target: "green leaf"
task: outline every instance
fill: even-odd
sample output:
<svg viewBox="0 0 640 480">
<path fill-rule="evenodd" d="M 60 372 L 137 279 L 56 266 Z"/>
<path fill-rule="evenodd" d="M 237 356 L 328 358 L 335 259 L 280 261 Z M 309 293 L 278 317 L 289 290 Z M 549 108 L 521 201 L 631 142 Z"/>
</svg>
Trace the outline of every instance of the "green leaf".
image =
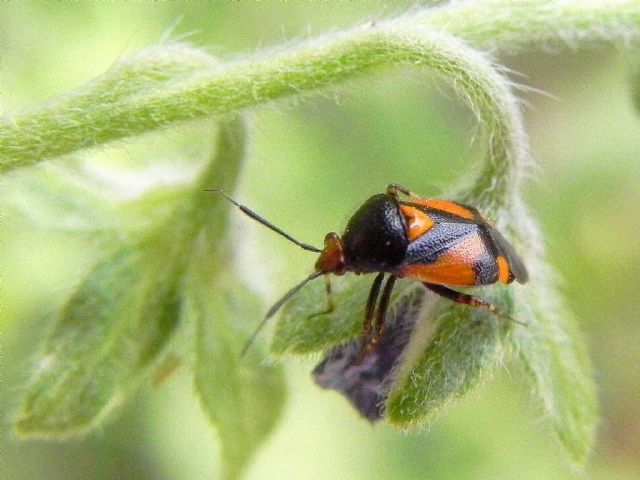
<svg viewBox="0 0 640 480">
<path fill-rule="evenodd" d="M 15 175 L 7 183 L 4 193 L 4 201 L 15 209 L 33 225 L 40 228 L 69 231 L 88 231 L 113 230 L 122 225 L 112 208 L 98 192 L 97 185 L 89 183 L 87 178 L 80 174 L 78 165 L 69 166 L 58 163 L 46 163 L 35 167 L 26 174 Z"/>
<path fill-rule="evenodd" d="M 314 315 L 326 309 L 326 300 L 325 285 L 320 279 L 306 285 L 283 307 L 275 329 L 270 351 L 275 354 L 296 353 L 306 353 L 322 351 L 332 346 L 350 340 L 360 333 L 362 325 L 362 311 L 368 295 L 367 286 L 373 280 L 368 276 L 357 277 L 349 275 L 331 278 L 333 294 L 336 308 L 331 314 Z"/>
<path fill-rule="evenodd" d="M 224 479 L 238 479 L 278 421 L 283 407 L 285 391 L 282 369 L 276 366 L 257 363 L 256 358 L 264 358 L 255 345 L 245 358 L 240 358 L 241 347 L 249 336 L 249 332 L 258 322 L 261 312 L 249 290 L 234 274 L 227 238 L 230 204 L 220 195 L 201 191 L 208 188 L 220 188 L 232 193 L 244 157 L 246 140 L 246 128 L 243 120 L 237 117 L 228 119 L 220 125 L 216 139 L 214 153 L 209 166 L 199 177 L 192 218 L 199 219 L 201 228 L 190 254 L 190 269 L 185 282 L 185 294 L 188 310 L 194 319 L 196 335 L 195 387 L 207 416 L 220 437 Z"/>
<path fill-rule="evenodd" d="M 527 323 L 527 328 L 515 328 L 511 337 L 511 342 L 529 376 L 535 393 L 541 401 L 542 407 L 571 461 L 578 467 L 585 466 L 595 439 L 595 428 L 598 417 L 597 396 L 590 363 L 582 337 L 574 320 L 562 303 L 554 281 L 556 276 L 545 260 L 544 247 L 539 230 L 520 201 L 513 201 L 510 225 L 519 231 L 525 241 L 520 242 L 519 248 L 529 263 L 530 281 L 524 288 L 515 290 L 515 301 L 519 319 Z"/>
<path fill-rule="evenodd" d="M 422 423 L 437 414 L 453 400 L 462 396 L 491 374 L 502 358 L 503 352 L 502 340 L 511 323 L 488 312 L 454 304 L 450 301 L 431 298 L 433 305 L 423 311 L 424 316 L 416 326 L 408 347 L 409 351 L 398 371 L 386 405 L 386 415 L 392 423 L 402 427 Z M 505 290 L 498 288 L 491 291 L 473 292 L 504 309 L 507 299 Z M 503 295 L 495 295 L 499 289 Z"/>
<path fill-rule="evenodd" d="M 630 79 L 631 94 L 633 103 L 637 111 L 640 113 L 640 60 L 636 59 L 631 72 Z"/>
<path fill-rule="evenodd" d="M 258 449 L 264 442 L 279 420 L 284 403 L 285 387 L 282 369 L 278 366 L 258 363 L 257 359 L 265 356 L 255 345 L 246 357 L 240 358 L 239 353 L 249 334 L 248 327 L 260 318 L 260 312 L 248 291 L 247 287 L 231 274 L 225 275 L 217 279 L 213 288 L 205 284 L 192 288 L 190 298 L 196 317 L 196 362 L 195 385 L 203 407 L 218 433 L 221 443 L 224 477 L 229 480 L 239 478 Z"/>
<path fill-rule="evenodd" d="M 36 228 L 72 232 L 97 233 L 115 233 L 120 235 L 146 231 L 166 219 L 172 213 L 176 202 L 185 196 L 188 185 L 186 179 L 174 174 L 171 185 L 166 185 L 167 168 L 163 169 L 152 165 L 140 167 L 131 172 L 123 172 L 115 168 L 100 168 L 89 161 L 79 160 L 65 163 L 46 163 L 35 166 L 27 172 L 21 172 L 6 180 L 3 193 L 3 202 L 13 208 Z M 134 193 L 126 191 L 126 181 L 137 184 L 137 189 Z M 133 176 L 138 181 L 132 182 Z"/>
<path fill-rule="evenodd" d="M 15 431 L 22 436 L 59 437 L 86 433 L 99 425 L 106 415 L 128 396 L 162 351 L 176 329 L 181 308 L 175 274 L 169 261 L 165 257 L 160 262 L 144 252 L 144 246 L 136 245 L 123 248 L 99 263 L 76 290 L 61 311 L 37 361 L 32 380 L 26 388 L 23 404 L 15 421 Z"/>
<path fill-rule="evenodd" d="M 535 279 L 541 288 L 519 291 L 520 302 L 524 307 L 521 311 L 522 320 L 530 324 L 528 328 L 514 330 L 513 343 L 546 413 L 558 438 L 575 464 L 580 467 L 586 463 L 595 439 L 595 429 L 598 417 L 597 398 L 589 360 L 584 343 L 574 320 L 561 304 L 548 279 L 555 277 L 549 268 L 538 272 L 540 277 Z"/>
<path fill-rule="evenodd" d="M 419 423 L 430 417 L 453 399 L 462 395 L 487 376 L 498 363 L 503 353 L 502 342 L 506 331 L 512 327 L 511 323 L 484 311 L 459 305 L 427 293 L 413 333 L 405 356 L 396 370 L 386 409 L 386 415 L 392 423 L 402 426 Z M 308 353 L 322 351 L 354 339 L 361 334 L 365 303 L 373 280 L 372 276 L 347 275 L 333 279 L 336 309 L 331 314 L 313 316 L 317 311 L 325 308 L 325 292 L 323 282 L 311 283 L 305 287 L 284 307 L 275 331 L 271 348 L 274 353 Z M 416 289 L 424 289 L 417 281 L 406 279 L 398 282 L 391 299 L 387 319 L 394 317 L 395 310 L 413 299 Z M 508 310 L 510 302 L 508 288 L 483 289 L 481 296 Z M 416 319 L 400 318 L 395 321 L 408 323 Z"/>
<path fill-rule="evenodd" d="M 271 347 L 272 353 L 280 355 L 286 353 L 303 354 L 321 351 L 355 338 L 361 333 L 364 311 L 373 277 L 369 275 L 357 276 L 353 274 L 339 277 L 331 276 L 335 308 L 331 314 L 314 315 L 326 309 L 326 296 L 324 283 L 320 280 L 310 283 L 302 289 L 284 306 L 275 330 Z M 391 298 L 392 306 L 415 290 L 415 282 L 399 280 Z"/>
</svg>

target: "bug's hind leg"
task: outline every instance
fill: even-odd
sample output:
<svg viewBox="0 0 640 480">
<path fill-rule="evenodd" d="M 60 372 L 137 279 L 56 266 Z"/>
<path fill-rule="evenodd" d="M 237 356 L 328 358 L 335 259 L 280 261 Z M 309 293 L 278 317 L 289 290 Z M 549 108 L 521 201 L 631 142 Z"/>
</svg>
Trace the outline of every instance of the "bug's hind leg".
<svg viewBox="0 0 640 480">
<path fill-rule="evenodd" d="M 526 326 L 526 323 L 517 320 L 513 318 L 505 312 L 494 305 L 479 298 L 472 295 L 461 293 L 444 286 L 440 285 L 423 282 L 424 286 L 433 292 L 443 297 L 455 302 L 471 306 L 477 308 L 481 308 L 491 312 L 498 316 L 502 317 L 519 324 Z"/>
</svg>

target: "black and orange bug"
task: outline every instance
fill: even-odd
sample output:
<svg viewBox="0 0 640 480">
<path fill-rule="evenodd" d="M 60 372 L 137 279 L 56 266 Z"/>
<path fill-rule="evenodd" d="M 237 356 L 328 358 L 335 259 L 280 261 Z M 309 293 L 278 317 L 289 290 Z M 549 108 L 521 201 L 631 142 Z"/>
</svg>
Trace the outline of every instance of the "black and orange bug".
<svg viewBox="0 0 640 480">
<path fill-rule="evenodd" d="M 474 296 L 454 290 L 449 287 L 470 287 L 497 283 L 508 284 L 514 281 L 526 283 L 528 276 L 525 266 L 503 235 L 484 219 L 474 207 L 447 200 L 423 198 L 396 184 L 390 184 L 384 193 L 371 196 L 351 217 L 342 236 L 332 231 L 325 236 L 323 250 L 300 242 L 244 206 L 236 202 L 221 191 L 214 189 L 250 217 L 306 250 L 320 254 L 313 273 L 289 291 L 271 307 L 244 349 L 244 353 L 262 327 L 271 316 L 310 280 L 325 275 L 328 303 L 325 313 L 333 311 L 329 274 L 342 275 L 348 272 L 359 274 L 377 273 L 372 285 L 364 311 L 364 338 L 363 355 L 375 348 L 384 332 L 384 321 L 395 282 L 399 278 L 410 278 L 419 281 L 429 290 L 452 301 L 487 310 L 501 316 L 511 318 L 492 304 Z M 384 275 L 389 275 L 383 287 Z M 401 200 L 400 193 L 408 198 Z"/>
</svg>

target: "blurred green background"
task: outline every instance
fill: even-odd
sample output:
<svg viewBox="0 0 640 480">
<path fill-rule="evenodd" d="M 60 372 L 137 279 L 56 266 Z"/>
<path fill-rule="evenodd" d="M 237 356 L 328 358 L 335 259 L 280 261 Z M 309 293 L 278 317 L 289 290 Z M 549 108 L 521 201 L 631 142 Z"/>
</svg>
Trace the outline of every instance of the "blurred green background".
<svg viewBox="0 0 640 480">
<path fill-rule="evenodd" d="M 638 299 L 640 287 L 640 120 L 632 107 L 625 58 L 610 47 L 559 54 L 534 52 L 500 59 L 517 73 L 514 80 L 550 94 L 522 91 L 533 154 L 540 167 L 525 193 L 546 234 L 549 256 L 559 272 L 567 302 L 579 318 L 594 363 L 602 409 L 598 441 L 588 476 L 597 479 L 636 479 L 640 473 L 640 330 Z M 364 199 L 395 181 L 425 195 L 437 196 L 470 170 L 478 146 L 469 143 L 476 126 L 444 82 L 412 70 L 393 69 L 298 102 L 281 102 L 253 112 L 253 144 L 236 197 L 305 242 L 320 243 L 325 232 L 342 229 L 350 213 Z M 1 477 L 11 479 L 215 479 L 220 466 L 216 438 L 192 393 L 190 372 L 183 367 L 160 386 L 146 386 L 106 426 L 84 439 L 62 443 L 18 442 L 5 428 L 52 312 L 100 253 L 92 237 L 35 228 L 9 206 L 2 212 L 2 380 Z M 356 415 L 342 397 L 315 387 L 309 373 L 317 359 L 285 359 L 291 390 L 283 420 L 247 472 L 250 479 L 453 479 L 509 479 L 574 478 L 516 365 L 510 362 L 493 380 L 450 408 L 424 432 L 406 435 L 386 425 L 371 426 Z M 224 58 L 401 12 L 415 3 L 342 2 L 338 3 L 72 3 L 3 3 L 0 15 L 3 109 L 11 115 L 74 87 L 105 71 L 114 61 L 158 41 L 179 17 L 176 35 L 189 34 L 188 41 Z M 268 302 L 309 271 L 314 258 L 241 218 L 236 223 L 250 233 L 238 266 L 247 273 L 259 259 L 263 267 L 251 275 Z M 171 161 L 165 144 L 147 135 L 138 146 L 148 157 L 137 159 L 135 142 L 105 155 L 134 177 L 141 162 Z M 2 179 L 7 188 L 31 172 L 25 169 Z M 207 138 L 190 153 L 195 158 L 209 147 Z"/>
</svg>

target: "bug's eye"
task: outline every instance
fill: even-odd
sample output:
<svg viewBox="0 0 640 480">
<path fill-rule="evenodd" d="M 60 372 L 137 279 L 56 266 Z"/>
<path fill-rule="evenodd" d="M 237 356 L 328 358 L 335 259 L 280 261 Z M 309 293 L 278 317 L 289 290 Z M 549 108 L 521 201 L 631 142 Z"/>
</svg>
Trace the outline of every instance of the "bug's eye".
<svg viewBox="0 0 640 480">
<path fill-rule="evenodd" d="M 337 233 L 333 232 L 330 232 L 325 235 L 324 242 L 325 247 L 329 245 L 334 244 L 337 242 L 339 243 L 340 242 L 340 238 Z"/>
</svg>

